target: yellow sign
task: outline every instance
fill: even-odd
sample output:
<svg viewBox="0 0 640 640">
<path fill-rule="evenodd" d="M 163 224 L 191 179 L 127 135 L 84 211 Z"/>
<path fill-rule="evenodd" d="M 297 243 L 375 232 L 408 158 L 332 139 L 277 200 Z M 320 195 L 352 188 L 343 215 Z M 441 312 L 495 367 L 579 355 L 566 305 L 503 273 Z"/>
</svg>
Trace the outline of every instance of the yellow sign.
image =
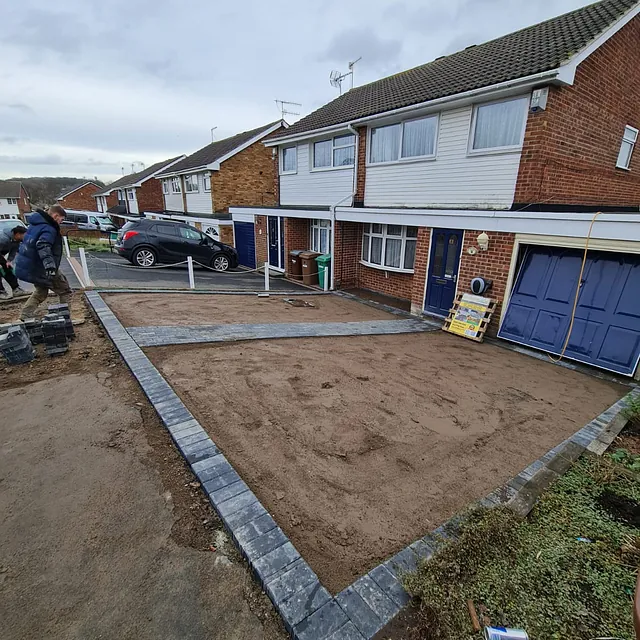
<svg viewBox="0 0 640 640">
<path fill-rule="evenodd" d="M 485 298 L 468 294 L 464 294 L 450 324 L 449 331 L 453 333 L 467 337 L 473 338 L 477 337 L 480 331 L 482 321 L 485 317 L 491 302 L 490 298 Z"/>
</svg>

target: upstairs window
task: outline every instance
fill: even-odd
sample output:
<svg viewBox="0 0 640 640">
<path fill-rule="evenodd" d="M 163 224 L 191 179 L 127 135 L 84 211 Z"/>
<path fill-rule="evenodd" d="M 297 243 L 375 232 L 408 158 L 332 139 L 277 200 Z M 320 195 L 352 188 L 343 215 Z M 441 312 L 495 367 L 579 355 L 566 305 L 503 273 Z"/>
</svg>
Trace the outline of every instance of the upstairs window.
<svg viewBox="0 0 640 640">
<path fill-rule="evenodd" d="M 164 195 L 170 194 L 169 193 L 169 181 L 167 180 L 162 180 L 162 190 Z"/>
<path fill-rule="evenodd" d="M 621 146 L 616 165 L 616 167 L 628 170 L 629 169 L 634 147 L 638 138 L 638 129 L 626 125 Z"/>
<path fill-rule="evenodd" d="M 346 167 L 355 165 L 355 135 L 344 135 L 328 140 L 317 142 L 313 144 L 313 169 Z"/>
<path fill-rule="evenodd" d="M 529 103 L 528 96 L 515 99 L 475 106 L 472 129 L 472 138 L 471 151 L 477 151 L 518 149 L 522 145 L 527 112 Z"/>
<path fill-rule="evenodd" d="M 197 174 L 193 174 L 185 176 L 185 189 L 187 193 L 198 193 L 199 191 L 198 178 Z"/>
<path fill-rule="evenodd" d="M 295 173 L 297 170 L 297 149 L 296 145 L 291 147 L 287 147 L 282 149 L 282 167 L 281 169 L 282 173 Z"/>
<path fill-rule="evenodd" d="M 413 271 L 415 258 L 418 228 L 398 225 L 366 224 L 364 228 L 362 247 L 362 261 L 371 266 L 403 271 Z"/>
<path fill-rule="evenodd" d="M 371 140 L 370 163 L 392 162 L 403 159 L 435 157 L 438 125 L 438 116 L 437 115 L 371 129 Z"/>
<path fill-rule="evenodd" d="M 206 192 L 210 192 L 211 190 L 211 174 L 209 173 L 205 173 L 203 177 L 204 191 Z"/>
<path fill-rule="evenodd" d="M 177 194 L 181 193 L 181 183 L 180 178 L 177 176 L 171 179 L 171 187 L 172 193 Z"/>
</svg>

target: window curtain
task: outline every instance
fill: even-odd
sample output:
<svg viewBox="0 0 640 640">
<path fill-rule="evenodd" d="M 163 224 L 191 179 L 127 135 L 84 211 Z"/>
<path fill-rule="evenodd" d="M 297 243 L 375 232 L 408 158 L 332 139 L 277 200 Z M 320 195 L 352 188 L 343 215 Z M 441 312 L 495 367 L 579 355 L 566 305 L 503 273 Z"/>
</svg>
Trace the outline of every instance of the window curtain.
<svg viewBox="0 0 640 640">
<path fill-rule="evenodd" d="M 332 141 L 328 140 L 329 141 L 318 142 L 314 144 L 314 157 L 313 164 L 314 168 L 327 167 L 331 167 Z"/>
<path fill-rule="evenodd" d="M 333 167 L 346 166 L 352 166 L 355 161 L 355 147 L 345 147 L 343 148 L 338 148 L 333 151 L 334 156 L 333 160 Z"/>
<path fill-rule="evenodd" d="M 283 149 L 283 171 L 287 172 L 292 171 L 296 171 L 296 151 L 297 151 L 295 147 L 292 147 Z"/>
<path fill-rule="evenodd" d="M 403 139 L 402 146 L 402 158 L 434 155 L 435 150 L 435 145 L 437 121 L 437 116 L 404 123 Z"/>
<path fill-rule="evenodd" d="M 398 159 L 400 140 L 401 124 L 394 125 L 372 129 L 371 136 L 371 145 L 370 160 L 372 163 L 379 162 L 393 161 Z"/>
<path fill-rule="evenodd" d="M 524 113 L 523 100 L 514 100 L 510 101 L 480 106 L 477 110 L 473 149 L 481 149 L 514 146 L 519 145 L 521 141 Z"/>
<path fill-rule="evenodd" d="M 404 269 L 414 269 L 415 256 L 416 248 L 416 240 L 407 239 L 405 248 L 404 265 Z"/>
<path fill-rule="evenodd" d="M 382 238 L 373 236 L 371 239 L 371 255 L 370 262 L 373 264 L 382 265 Z"/>
</svg>

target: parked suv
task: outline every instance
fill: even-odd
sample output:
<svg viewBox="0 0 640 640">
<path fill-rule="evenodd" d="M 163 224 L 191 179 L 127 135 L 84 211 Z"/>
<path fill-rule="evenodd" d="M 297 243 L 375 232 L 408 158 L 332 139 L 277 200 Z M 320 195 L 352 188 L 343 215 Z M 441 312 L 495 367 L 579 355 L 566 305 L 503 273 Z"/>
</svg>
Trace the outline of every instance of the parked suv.
<svg viewBox="0 0 640 640">
<path fill-rule="evenodd" d="M 190 225 L 183 223 L 143 219 L 129 222 L 120 229 L 115 247 L 118 253 L 137 266 L 148 268 L 158 263 L 175 263 L 184 261 L 189 256 L 199 263 L 209 266 L 218 271 L 225 271 L 238 265 L 238 255 L 236 249 L 209 237 Z"/>
</svg>

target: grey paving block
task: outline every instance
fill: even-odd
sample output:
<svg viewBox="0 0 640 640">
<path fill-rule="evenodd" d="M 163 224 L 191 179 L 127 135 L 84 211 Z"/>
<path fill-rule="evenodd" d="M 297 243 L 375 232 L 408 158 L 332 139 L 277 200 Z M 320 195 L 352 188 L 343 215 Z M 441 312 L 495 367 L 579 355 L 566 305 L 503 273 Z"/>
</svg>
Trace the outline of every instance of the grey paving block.
<svg viewBox="0 0 640 640">
<path fill-rule="evenodd" d="M 255 571 L 263 584 L 272 576 L 285 567 L 293 563 L 301 557 L 293 545 L 289 541 L 283 545 L 278 547 L 252 563 Z"/>
<path fill-rule="evenodd" d="M 207 494 L 210 494 L 230 484 L 238 482 L 242 478 L 234 471 L 230 471 L 222 475 L 220 475 L 209 480 L 202 485 Z"/>
<path fill-rule="evenodd" d="M 429 534 L 428 535 L 411 544 L 410 547 L 422 562 L 430 559 L 441 545 L 441 543 L 434 537 Z"/>
<path fill-rule="evenodd" d="M 226 458 L 221 454 L 217 455 L 202 461 L 197 462 L 191 465 L 198 478 L 203 485 L 209 481 L 233 471 L 233 468 Z M 211 463 L 207 466 L 196 470 L 194 466 L 203 464 L 204 463 Z"/>
<path fill-rule="evenodd" d="M 277 526 L 272 517 L 268 514 L 264 514 L 264 515 L 237 529 L 233 532 L 233 536 L 239 546 L 243 546 L 262 535 L 273 529 Z"/>
<path fill-rule="evenodd" d="M 210 441 L 208 434 L 201 428 L 200 432 L 190 435 L 177 437 L 173 437 L 177 446 L 181 448 L 184 446 L 195 444 L 202 441 Z"/>
<path fill-rule="evenodd" d="M 195 453 L 203 449 L 207 449 L 212 447 L 217 449 L 213 442 L 210 438 L 206 438 L 198 441 L 194 443 L 189 444 L 181 443 L 178 445 L 180 450 L 182 454 L 186 456 L 190 454 Z"/>
<path fill-rule="evenodd" d="M 215 505 L 217 510 L 221 517 L 228 516 L 254 502 L 257 502 L 257 497 L 249 490 L 242 493 L 231 498 L 221 503 Z"/>
<path fill-rule="evenodd" d="M 329 636 L 326 640 L 364 640 L 365 637 L 360 633 L 352 622 L 348 622 L 348 623 Z"/>
<path fill-rule="evenodd" d="M 331 600 L 323 606 L 309 617 L 299 623 L 294 629 L 292 635 L 295 640 L 323 640 L 347 624 L 348 620 L 346 615 L 335 600 Z"/>
<path fill-rule="evenodd" d="M 249 490 L 249 487 L 239 478 L 235 483 L 227 485 L 209 494 L 214 505 L 219 505 L 232 498 Z"/>
<path fill-rule="evenodd" d="M 318 581 L 318 577 L 304 560 L 302 558 L 288 566 L 281 572 L 273 575 L 266 583 L 265 588 L 272 601 L 276 603 L 289 599 L 295 593 L 309 584 Z"/>
<path fill-rule="evenodd" d="M 551 470 L 559 475 L 563 475 L 572 465 L 573 463 L 568 459 L 557 453 L 547 464 L 547 468 Z"/>
<path fill-rule="evenodd" d="M 177 438 L 183 437 L 182 431 L 190 428 L 197 427 L 204 433 L 205 433 L 200 424 L 196 419 L 192 418 L 181 423 L 173 424 L 169 429 L 170 433 Z M 185 435 L 191 435 L 190 433 Z"/>
<path fill-rule="evenodd" d="M 188 454 L 183 454 L 188 463 L 194 463 L 214 456 L 220 453 L 216 446 L 211 443 L 209 446 L 201 448 Z"/>
<path fill-rule="evenodd" d="M 385 594 L 371 577 L 365 575 L 354 582 L 352 586 L 383 623 L 387 622 L 398 613 L 400 607 Z"/>
<path fill-rule="evenodd" d="M 395 576 L 384 566 L 384 565 L 380 565 L 370 571 L 369 575 L 383 592 L 400 607 L 404 606 L 410 601 L 410 597 Z"/>
<path fill-rule="evenodd" d="M 174 431 L 171 426 L 168 429 L 172 436 L 176 438 L 194 435 L 204 433 L 206 436 L 206 433 L 199 424 L 196 423 L 192 426 L 183 428 L 178 431 Z M 185 424 L 184 422 L 179 424 Z"/>
<path fill-rule="evenodd" d="M 295 592 L 288 600 L 281 602 L 278 608 L 285 621 L 286 626 L 290 630 L 303 620 L 311 615 L 332 599 L 328 591 L 317 581 L 307 585 L 300 590 Z"/>
<path fill-rule="evenodd" d="M 288 538 L 280 528 L 276 527 L 261 535 L 242 546 L 242 552 L 249 560 L 253 562 L 288 542 Z"/>
<path fill-rule="evenodd" d="M 347 616 L 357 628 L 366 638 L 370 638 L 376 634 L 385 624 L 376 614 L 352 585 L 348 587 L 338 594 L 335 599 Z"/>
<path fill-rule="evenodd" d="M 418 559 L 415 553 L 408 546 L 383 564 L 396 578 L 399 578 L 403 573 L 414 572 L 417 568 Z"/>
<path fill-rule="evenodd" d="M 580 456 L 584 451 L 584 447 L 574 442 L 567 440 L 562 446 L 560 451 L 560 455 L 571 462 L 575 462 Z"/>
<path fill-rule="evenodd" d="M 222 518 L 224 521 L 228 529 L 232 532 L 236 529 L 243 526 L 267 513 L 263 506 L 258 502 L 254 502 L 248 506 L 230 515 Z"/>
<path fill-rule="evenodd" d="M 598 440 L 594 440 L 587 449 L 590 452 L 600 456 L 604 454 L 609 447 L 609 444 L 602 442 Z"/>
</svg>

